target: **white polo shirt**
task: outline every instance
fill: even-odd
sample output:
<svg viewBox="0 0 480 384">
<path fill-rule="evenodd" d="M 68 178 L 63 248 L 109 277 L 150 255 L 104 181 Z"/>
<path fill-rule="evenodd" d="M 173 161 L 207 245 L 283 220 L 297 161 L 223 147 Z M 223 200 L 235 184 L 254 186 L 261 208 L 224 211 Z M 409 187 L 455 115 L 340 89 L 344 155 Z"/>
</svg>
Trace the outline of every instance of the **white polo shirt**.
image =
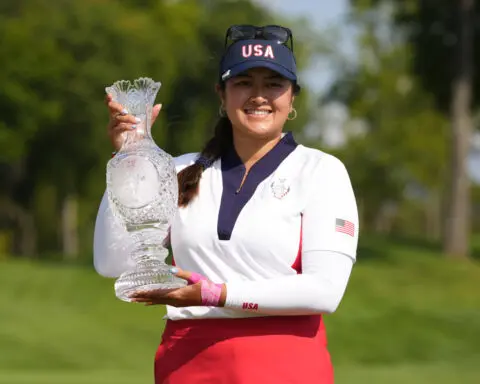
<svg viewBox="0 0 480 384">
<path fill-rule="evenodd" d="M 198 195 L 184 208 L 179 209 L 171 228 L 171 243 L 175 265 L 183 269 L 200 273 L 216 283 L 227 283 L 227 302 L 225 308 L 201 307 L 178 308 L 167 306 L 167 318 L 174 320 L 190 318 L 241 317 L 282 313 L 282 306 L 289 306 L 288 314 L 301 314 L 321 310 L 323 293 L 332 287 L 342 295 L 347 283 L 352 262 L 356 259 L 358 236 L 358 218 L 356 201 L 347 171 L 340 160 L 324 152 L 297 144 L 289 132 L 277 145 L 251 168 L 241 188 L 245 168 L 234 149 L 203 172 Z M 96 244 L 97 271 L 108 256 L 113 242 L 106 239 L 107 245 Z M 194 163 L 200 154 L 191 153 L 176 158 L 177 172 Z M 330 267 L 339 264 L 346 271 L 338 283 L 333 279 L 334 269 L 327 275 Z M 117 244 L 122 235 L 109 218 L 108 230 L 118 234 L 114 236 Z M 108 211 L 108 203 L 103 199 L 103 209 Z M 106 219 L 98 217 L 97 226 Z"/>
</svg>

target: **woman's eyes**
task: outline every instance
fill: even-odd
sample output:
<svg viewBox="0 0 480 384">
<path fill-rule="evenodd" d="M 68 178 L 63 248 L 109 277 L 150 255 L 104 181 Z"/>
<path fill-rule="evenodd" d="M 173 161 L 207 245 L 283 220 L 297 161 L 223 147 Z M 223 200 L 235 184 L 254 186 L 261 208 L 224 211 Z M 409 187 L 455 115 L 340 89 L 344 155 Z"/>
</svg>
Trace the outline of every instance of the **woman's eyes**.
<svg viewBox="0 0 480 384">
<path fill-rule="evenodd" d="M 284 84 L 280 82 L 269 82 L 265 84 L 266 87 L 271 88 L 280 88 L 284 86 Z M 246 80 L 242 80 L 244 81 L 238 81 L 234 84 L 237 86 L 252 86 L 252 81 Z"/>
<path fill-rule="evenodd" d="M 247 86 L 251 85 L 251 81 L 245 80 L 241 81 L 239 81 L 235 83 L 235 85 L 242 86 Z"/>
<path fill-rule="evenodd" d="M 269 83 L 268 86 L 274 88 L 279 88 L 283 87 L 283 83 L 275 82 L 271 82 L 273 83 Z"/>
</svg>

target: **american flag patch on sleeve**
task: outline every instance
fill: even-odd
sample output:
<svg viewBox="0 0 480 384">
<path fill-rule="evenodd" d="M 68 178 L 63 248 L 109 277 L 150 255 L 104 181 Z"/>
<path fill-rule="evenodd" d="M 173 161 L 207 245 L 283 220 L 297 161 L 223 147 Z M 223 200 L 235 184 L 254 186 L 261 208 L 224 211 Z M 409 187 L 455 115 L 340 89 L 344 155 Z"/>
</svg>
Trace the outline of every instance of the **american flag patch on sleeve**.
<svg viewBox="0 0 480 384">
<path fill-rule="evenodd" d="M 344 233 L 350 236 L 354 237 L 355 231 L 355 226 L 352 222 L 345 220 L 337 218 L 336 221 L 335 231 L 337 232 Z"/>
</svg>

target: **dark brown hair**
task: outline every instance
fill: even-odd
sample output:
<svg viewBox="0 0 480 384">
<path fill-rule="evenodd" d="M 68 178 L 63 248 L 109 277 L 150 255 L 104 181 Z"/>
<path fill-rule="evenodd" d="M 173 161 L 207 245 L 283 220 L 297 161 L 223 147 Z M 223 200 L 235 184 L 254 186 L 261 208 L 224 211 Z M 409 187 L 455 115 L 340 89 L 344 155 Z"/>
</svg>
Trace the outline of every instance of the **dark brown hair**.
<svg viewBox="0 0 480 384">
<path fill-rule="evenodd" d="M 179 200 L 178 205 L 181 207 L 187 206 L 192 199 L 198 194 L 199 184 L 203 171 L 211 164 L 227 152 L 233 145 L 233 137 L 231 121 L 226 116 L 220 118 L 215 126 L 214 135 L 206 144 L 199 157 L 200 160 L 182 170 L 178 175 L 179 195 Z"/>
</svg>

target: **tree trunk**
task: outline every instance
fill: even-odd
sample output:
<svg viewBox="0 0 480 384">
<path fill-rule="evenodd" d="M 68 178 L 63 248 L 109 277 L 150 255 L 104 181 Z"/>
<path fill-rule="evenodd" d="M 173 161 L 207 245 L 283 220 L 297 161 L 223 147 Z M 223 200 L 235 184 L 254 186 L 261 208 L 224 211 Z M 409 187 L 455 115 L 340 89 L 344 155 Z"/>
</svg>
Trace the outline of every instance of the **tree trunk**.
<svg viewBox="0 0 480 384">
<path fill-rule="evenodd" d="M 375 232 L 385 234 L 391 234 L 393 226 L 397 213 L 398 209 L 396 204 L 392 202 L 384 202 L 381 206 L 376 216 L 375 221 Z"/>
<path fill-rule="evenodd" d="M 13 222 L 15 226 L 15 231 L 13 248 L 12 253 L 31 258 L 37 257 L 37 235 L 34 217 L 31 213 L 19 205 L 7 199 L 2 199 L 0 202 L 0 215 L 7 217 L 9 221 Z"/>
<path fill-rule="evenodd" d="M 23 256 L 27 256 L 33 258 L 38 257 L 36 245 L 37 245 L 37 233 L 35 225 L 35 221 L 33 215 L 29 213 L 22 210 L 19 210 L 17 218 L 17 222 L 19 227 L 20 235 L 19 239 L 18 248 L 20 252 Z"/>
<path fill-rule="evenodd" d="M 469 254 L 470 214 L 470 182 L 467 170 L 467 161 L 473 128 L 471 108 L 472 95 L 473 45 L 474 0 L 458 0 L 458 18 L 459 32 L 456 72 L 452 86 L 451 117 L 451 144 L 450 173 L 448 191 L 449 189 L 445 222 L 444 251 L 449 257 L 460 258 L 467 258 Z"/>
<path fill-rule="evenodd" d="M 75 260 L 79 253 L 78 228 L 78 201 L 76 196 L 71 195 L 67 195 L 63 200 L 62 204 L 61 221 L 62 245 L 63 252 L 65 260 Z"/>
<path fill-rule="evenodd" d="M 428 239 L 438 242 L 441 238 L 443 228 L 441 224 L 442 220 L 442 214 L 441 216 L 442 206 L 442 201 L 439 190 L 430 190 L 428 201 L 425 204 L 425 232 L 427 235 Z"/>
</svg>

